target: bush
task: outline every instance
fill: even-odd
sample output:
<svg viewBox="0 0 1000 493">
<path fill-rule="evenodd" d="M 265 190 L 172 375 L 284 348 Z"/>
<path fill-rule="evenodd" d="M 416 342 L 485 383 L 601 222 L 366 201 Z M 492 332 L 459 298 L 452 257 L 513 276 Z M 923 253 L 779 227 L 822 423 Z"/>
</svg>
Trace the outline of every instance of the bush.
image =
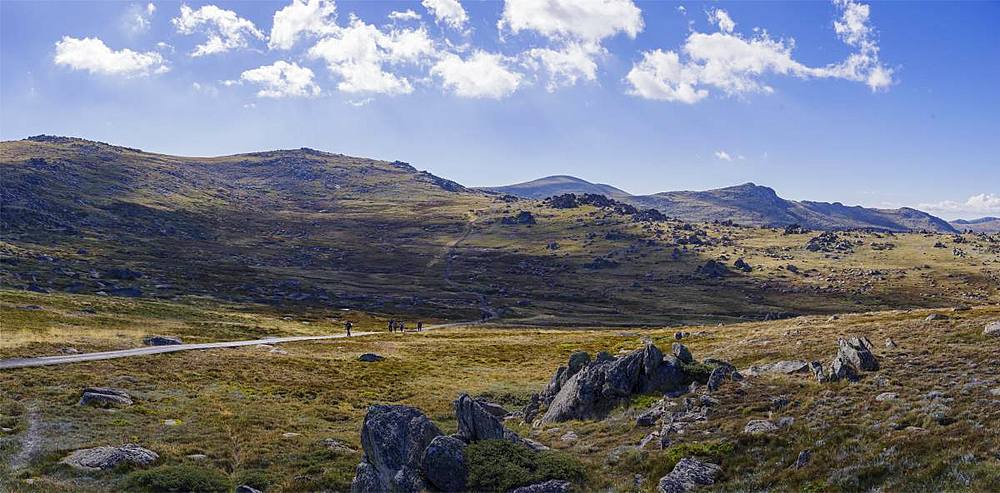
<svg viewBox="0 0 1000 493">
<path fill-rule="evenodd" d="M 133 472 L 127 477 L 124 488 L 128 491 L 159 493 L 188 492 L 209 493 L 227 493 L 232 487 L 228 478 L 217 470 L 188 465 L 180 465 L 172 466 L 164 465 L 150 469 Z"/>
<path fill-rule="evenodd" d="M 581 484 L 585 482 L 586 470 L 583 464 L 570 455 L 556 451 L 534 452 L 522 445 L 503 440 L 486 440 L 470 444 L 465 451 L 466 462 L 469 468 L 468 489 L 475 491 L 490 491 L 505 492 L 511 489 L 553 479 L 566 480 Z"/>
</svg>

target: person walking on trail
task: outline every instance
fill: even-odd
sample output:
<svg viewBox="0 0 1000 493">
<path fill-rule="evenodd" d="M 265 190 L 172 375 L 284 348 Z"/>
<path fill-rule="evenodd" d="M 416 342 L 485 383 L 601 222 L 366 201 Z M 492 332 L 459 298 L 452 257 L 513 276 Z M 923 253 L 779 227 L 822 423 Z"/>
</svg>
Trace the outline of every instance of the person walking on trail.
<svg viewBox="0 0 1000 493">
<path fill-rule="evenodd" d="M 349 337 L 351 336 L 351 330 L 353 326 L 353 325 L 351 321 L 346 321 L 345 324 L 346 336 Z"/>
<path fill-rule="evenodd" d="M 405 322 L 401 321 L 399 323 L 399 329 L 400 333 L 405 333 Z"/>
<path fill-rule="evenodd" d="M 389 320 L 388 325 L 388 329 L 391 334 L 394 330 L 395 326 L 395 320 Z"/>
<path fill-rule="evenodd" d="M 421 332 L 423 327 L 423 323 L 422 321 L 418 321 L 417 324 L 417 332 Z"/>
</svg>

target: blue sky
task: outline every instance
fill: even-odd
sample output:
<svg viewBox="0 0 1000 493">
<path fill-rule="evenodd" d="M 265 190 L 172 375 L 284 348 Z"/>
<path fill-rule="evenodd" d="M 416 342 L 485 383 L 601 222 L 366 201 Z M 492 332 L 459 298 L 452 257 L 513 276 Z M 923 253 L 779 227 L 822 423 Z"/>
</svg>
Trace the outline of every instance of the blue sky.
<svg viewBox="0 0 1000 493">
<path fill-rule="evenodd" d="M 41 133 L 78 136 L 172 154 L 215 155 L 267 149 L 307 147 L 359 156 L 400 160 L 471 186 L 507 184 L 552 174 L 570 174 L 637 193 L 721 187 L 751 181 L 773 187 L 785 198 L 833 201 L 879 207 L 914 206 L 948 218 L 1000 215 L 1000 96 L 999 2 L 678 2 L 552 0 L 368 2 L 304 0 L 272 2 L 20 2 L 0 1 L 0 135 L 5 141 Z"/>
</svg>

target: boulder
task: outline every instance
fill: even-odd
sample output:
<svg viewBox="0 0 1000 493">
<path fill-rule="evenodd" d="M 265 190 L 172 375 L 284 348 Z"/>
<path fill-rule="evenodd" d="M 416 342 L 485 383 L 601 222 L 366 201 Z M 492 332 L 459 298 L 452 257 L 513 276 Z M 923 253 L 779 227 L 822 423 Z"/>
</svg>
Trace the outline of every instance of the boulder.
<svg viewBox="0 0 1000 493">
<path fill-rule="evenodd" d="M 727 276 L 730 274 L 729 269 L 723 264 L 714 260 L 708 260 L 706 263 L 696 269 L 696 274 L 702 276 L 712 278 L 719 278 Z"/>
<path fill-rule="evenodd" d="M 870 341 L 864 337 L 850 337 L 849 339 L 838 339 L 838 354 L 831 363 L 830 380 L 847 379 L 851 381 L 857 380 L 861 371 L 875 371 L 879 369 L 879 364 L 873 352 L 873 347 Z"/>
<path fill-rule="evenodd" d="M 809 363 L 809 366 L 812 372 L 818 383 L 825 383 L 828 378 L 827 374 L 822 365 L 819 361 L 814 361 Z"/>
<path fill-rule="evenodd" d="M 241 485 L 236 487 L 235 493 L 262 493 L 261 491 L 248 485 Z"/>
<path fill-rule="evenodd" d="M 384 357 L 375 353 L 364 353 L 358 357 L 358 361 L 363 362 L 376 362 L 381 361 L 385 359 Z"/>
<path fill-rule="evenodd" d="M 468 470 L 465 462 L 464 451 L 466 444 L 461 440 L 448 436 L 438 436 L 433 439 L 424 452 L 421 463 L 424 476 L 438 490 L 445 492 L 458 492 L 465 491 L 468 474 Z"/>
<path fill-rule="evenodd" d="M 143 339 L 143 344 L 150 346 L 154 346 L 177 345 L 184 344 L 180 338 L 172 336 L 152 335 L 153 336 L 148 336 Z"/>
<path fill-rule="evenodd" d="M 757 420 L 752 420 L 747 423 L 744 429 L 744 433 L 755 434 L 764 434 L 773 432 L 779 429 L 777 425 L 768 420 L 759 419 Z"/>
<path fill-rule="evenodd" d="M 160 457 L 155 452 L 134 444 L 127 444 L 118 447 L 106 446 L 76 450 L 64 458 L 60 462 L 78 469 L 94 471 L 111 469 L 123 464 L 143 466 L 148 465 L 156 461 Z"/>
<path fill-rule="evenodd" d="M 569 481 L 557 480 L 550 480 L 544 482 L 521 487 L 511 490 L 510 493 L 566 493 L 571 491 L 571 484 Z"/>
<path fill-rule="evenodd" d="M 106 408 L 113 407 L 125 407 L 133 404 L 131 397 L 126 391 L 120 389 L 99 387 L 90 387 L 84 389 L 78 405 L 85 406 L 90 406 Z"/>
<path fill-rule="evenodd" d="M 686 493 L 694 490 L 702 486 L 709 486 L 715 483 L 715 478 L 721 470 L 720 466 L 702 461 L 689 457 L 685 457 L 678 462 L 669 474 L 660 479 L 657 489 L 657 493 Z"/>
<path fill-rule="evenodd" d="M 811 459 L 812 454 L 810 450 L 806 449 L 801 451 L 798 455 L 793 467 L 796 469 L 800 469 L 808 465 Z"/>
<path fill-rule="evenodd" d="M 542 418 L 542 422 L 558 422 L 574 419 L 591 419 L 604 416 L 609 410 L 633 394 L 641 393 L 662 392 L 679 388 L 684 382 L 684 375 L 676 358 L 662 356 L 662 352 L 653 344 L 647 343 L 644 347 L 617 358 L 601 354 L 565 382 L 553 398 Z"/>
<path fill-rule="evenodd" d="M 932 313 L 925 318 L 925 321 L 937 321 L 948 320 L 949 318 L 948 316 L 943 314 L 937 313 Z"/>
<path fill-rule="evenodd" d="M 510 414 L 504 407 L 498 404 L 490 402 L 481 398 L 475 398 L 476 402 L 485 410 L 489 413 L 496 417 L 500 419 L 504 418 Z"/>
<path fill-rule="evenodd" d="M 996 337 L 1000 337 L 1000 321 L 996 321 L 990 323 L 985 326 L 983 333 L 984 335 Z"/>
<path fill-rule="evenodd" d="M 678 359 L 682 362 L 687 363 L 693 363 L 694 359 L 692 355 L 688 349 L 684 344 L 678 342 L 672 343 L 672 354 Z"/>
<path fill-rule="evenodd" d="M 361 432 L 361 441 L 364 452 L 364 458 L 357 468 L 351 490 L 355 493 L 375 491 L 419 492 L 425 489 L 426 485 L 420 473 L 421 461 L 425 450 L 434 438 L 442 435 L 439 429 L 420 411 L 411 407 L 396 405 L 376 405 L 370 407 L 365 417 Z"/>
<path fill-rule="evenodd" d="M 739 258 L 734 262 L 734 267 L 739 270 L 745 272 L 752 272 L 752 266 L 747 263 L 743 258 Z"/>
<path fill-rule="evenodd" d="M 744 372 L 751 376 L 757 376 L 767 374 L 785 374 L 808 373 L 810 370 L 810 365 L 807 361 L 793 360 L 788 361 L 780 361 L 773 363 L 751 367 Z"/>
<path fill-rule="evenodd" d="M 505 438 L 505 428 L 498 418 L 485 409 L 475 400 L 467 394 L 461 394 L 454 404 L 456 418 L 458 422 L 458 437 L 467 442 L 473 442 L 483 440 L 496 440 Z"/>
<path fill-rule="evenodd" d="M 573 376 L 590 363 L 591 359 L 589 353 L 583 351 L 579 351 L 571 354 L 568 361 L 568 365 L 557 370 L 547 387 L 541 394 L 541 402 L 546 406 L 548 406 L 565 383 Z"/>
</svg>

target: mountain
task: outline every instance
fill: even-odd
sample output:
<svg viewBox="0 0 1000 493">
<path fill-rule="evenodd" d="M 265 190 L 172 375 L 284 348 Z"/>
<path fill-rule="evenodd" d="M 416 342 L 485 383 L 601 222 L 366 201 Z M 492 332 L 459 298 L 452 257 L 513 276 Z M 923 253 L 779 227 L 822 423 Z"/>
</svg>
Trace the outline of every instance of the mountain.
<svg viewBox="0 0 1000 493">
<path fill-rule="evenodd" d="M 949 222 L 954 228 L 961 231 L 970 230 L 976 232 L 991 233 L 1000 232 L 1000 218 L 996 217 L 983 217 L 978 219 L 968 220 L 960 219 Z"/>
<path fill-rule="evenodd" d="M 493 187 L 488 189 L 525 198 L 541 198 L 566 193 L 590 193 L 603 194 L 620 201 L 643 207 L 654 208 L 669 216 L 692 222 L 731 221 L 741 224 L 774 227 L 798 224 L 808 228 L 823 230 L 858 229 L 864 228 L 893 231 L 921 231 L 956 232 L 946 221 L 912 208 L 888 209 L 876 209 L 832 203 L 808 201 L 792 201 L 779 197 L 773 189 L 751 183 L 705 191 L 683 191 L 663 192 L 651 195 L 632 195 L 609 185 L 593 184 L 581 179 L 567 176 L 556 176 L 503 187 Z"/>
<path fill-rule="evenodd" d="M 543 199 L 551 196 L 572 193 L 580 195 L 585 194 L 591 194 L 604 195 L 610 198 L 619 199 L 631 196 L 627 192 L 606 184 L 595 184 L 579 178 L 565 175 L 555 175 L 512 185 L 496 187 L 485 187 L 481 189 L 499 193 L 513 195 L 518 197 L 536 199 Z"/>
</svg>

